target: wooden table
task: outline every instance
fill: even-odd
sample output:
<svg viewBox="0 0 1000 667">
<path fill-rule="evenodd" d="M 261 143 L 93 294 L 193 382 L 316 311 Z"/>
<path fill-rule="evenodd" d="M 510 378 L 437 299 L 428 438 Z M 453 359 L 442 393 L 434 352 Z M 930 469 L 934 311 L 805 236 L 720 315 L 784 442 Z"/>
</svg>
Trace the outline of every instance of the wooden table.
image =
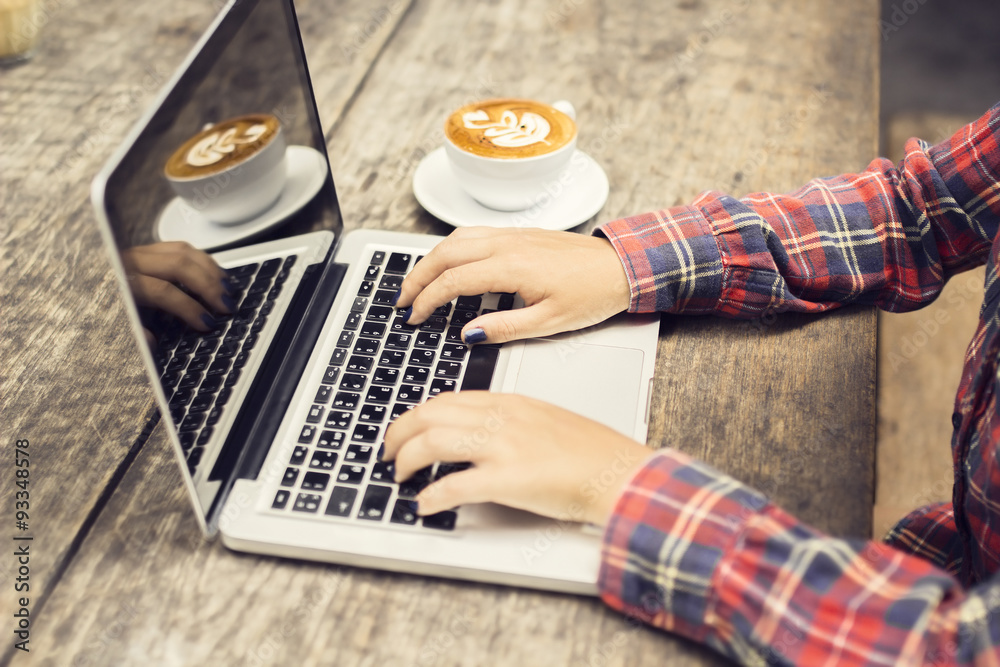
<svg viewBox="0 0 1000 667">
<path fill-rule="evenodd" d="M 11 648 L 17 565 L 11 555 L 0 557 L 0 619 L 5 659 L 17 664 L 85 665 L 326 664 L 581 664 L 626 665 L 713 664 L 722 658 L 657 630 L 633 628 L 597 600 L 236 554 L 201 539 L 162 429 L 142 430 L 154 407 L 87 200 L 90 179 L 211 19 L 214 4 L 198 0 L 52 0 L 39 53 L 31 63 L 0 72 L 0 187 L 3 279 L 0 283 L 0 413 L 7 462 L 3 467 L 4 532 L 13 535 L 14 439 L 31 441 L 30 655 Z M 393 0 L 378 6 L 358 0 L 302 0 L 299 11 L 346 225 L 447 233 L 450 229 L 418 208 L 409 182 L 419 158 L 440 144 L 444 114 L 469 99 L 506 94 L 576 102 L 582 146 L 606 168 L 612 186 L 609 202 L 583 232 L 602 220 L 685 202 L 707 187 L 734 192 L 790 189 L 810 177 L 863 168 L 876 152 L 878 2 L 791 3 L 774 0 L 698 0 L 660 4 L 615 0 L 505 0 L 489 3 Z M 711 318 L 663 318 L 650 445 L 680 447 L 763 489 L 791 512 L 834 534 L 866 537 L 870 531 L 874 470 L 875 316 L 871 309 L 847 309 L 822 317 L 780 316 L 746 324 Z"/>
</svg>

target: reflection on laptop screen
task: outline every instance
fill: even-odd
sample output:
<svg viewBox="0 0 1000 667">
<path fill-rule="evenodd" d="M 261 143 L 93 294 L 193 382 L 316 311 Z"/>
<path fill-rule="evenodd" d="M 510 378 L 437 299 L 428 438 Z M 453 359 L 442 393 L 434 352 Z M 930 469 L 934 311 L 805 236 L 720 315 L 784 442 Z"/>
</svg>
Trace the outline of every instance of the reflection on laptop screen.
<svg viewBox="0 0 1000 667">
<path fill-rule="evenodd" d="M 324 137 L 315 105 L 291 3 L 266 0 L 237 0 L 209 36 L 138 134 L 108 178 L 103 203 L 119 255 L 126 267 L 137 248 L 160 242 L 183 241 L 210 253 L 327 229 L 339 236 L 342 225 L 327 161 Z M 173 421 L 193 480 L 194 492 L 207 514 L 220 479 L 200 462 L 265 320 L 281 290 L 294 291 L 293 281 L 285 282 L 296 258 L 292 256 L 227 264 L 240 299 L 240 311 L 218 328 L 216 337 L 203 338 L 176 317 L 135 299 L 170 411 L 162 417 Z"/>
</svg>

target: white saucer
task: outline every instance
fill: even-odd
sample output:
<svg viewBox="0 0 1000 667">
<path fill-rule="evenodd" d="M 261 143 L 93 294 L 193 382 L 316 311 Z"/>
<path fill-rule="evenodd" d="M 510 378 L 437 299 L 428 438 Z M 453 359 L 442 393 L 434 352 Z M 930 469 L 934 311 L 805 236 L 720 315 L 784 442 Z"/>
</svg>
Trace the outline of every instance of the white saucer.
<svg viewBox="0 0 1000 667">
<path fill-rule="evenodd" d="M 490 209 L 477 202 L 462 189 L 454 179 L 443 146 L 425 156 L 416 169 L 413 179 L 413 193 L 422 207 L 437 218 L 453 226 L 534 227 L 552 230 L 566 230 L 585 222 L 597 214 L 608 198 L 609 186 L 607 176 L 599 164 L 579 149 L 570 161 L 570 178 L 560 194 L 522 211 L 506 212 Z"/>
<path fill-rule="evenodd" d="M 195 247 L 204 250 L 210 250 L 232 244 L 257 234 L 281 222 L 301 209 L 318 193 L 325 181 L 328 173 L 328 165 L 320 152 L 309 146 L 287 146 L 286 152 L 287 168 L 287 181 L 277 201 L 268 209 L 249 221 L 233 225 L 220 225 L 208 220 L 177 196 L 165 207 L 154 229 L 154 236 L 161 241 L 186 241 Z"/>
</svg>

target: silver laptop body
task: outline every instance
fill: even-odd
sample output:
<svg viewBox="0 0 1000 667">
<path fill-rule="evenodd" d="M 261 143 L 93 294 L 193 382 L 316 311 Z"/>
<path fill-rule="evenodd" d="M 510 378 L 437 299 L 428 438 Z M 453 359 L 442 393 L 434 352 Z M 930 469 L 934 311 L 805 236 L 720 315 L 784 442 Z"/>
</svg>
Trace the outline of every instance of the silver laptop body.
<svg viewBox="0 0 1000 667">
<path fill-rule="evenodd" d="M 345 235 L 291 0 L 240 0 L 229 3 L 93 183 L 92 200 L 156 399 L 203 532 L 236 550 L 389 570 L 588 594 L 596 593 L 601 531 L 569 520 L 557 521 L 491 504 L 463 506 L 450 516 L 422 519 L 406 511 L 415 488 L 393 483 L 376 457 L 385 429 L 394 417 L 439 391 L 480 388 L 541 398 L 607 424 L 641 442 L 645 442 L 658 327 L 656 317 L 621 317 L 583 332 L 468 350 L 454 339 L 460 309 L 520 306 L 517 297 L 490 294 L 457 304 L 428 328 L 403 329 L 384 296 L 441 237 L 359 229 Z M 217 231 L 226 242 L 209 241 L 215 260 L 243 281 L 239 313 L 208 339 L 135 302 L 121 259 L 122 250 L 170 238 L 184 238 L 184 224 L 203 245 L 206 222 L 189 210 L 170 227 L 166 218 L 179 205 L 163 176 L 163 163 L 178 145 L 210 122 L 258 111 L 278 116 L 289 143 L 321 159 L 320 188 L 306 204 L 293 206 L 276 224 L 246 233 L 248 223 Z M 449 471 L 439 466 L 425 472 L 424 484 Z M 495 424 L 484 424 L 483 441 L 503 423 L 501 415 Z M 159 338 L 155 349 L 145 343 L 144 328 Z"/>
</svg>

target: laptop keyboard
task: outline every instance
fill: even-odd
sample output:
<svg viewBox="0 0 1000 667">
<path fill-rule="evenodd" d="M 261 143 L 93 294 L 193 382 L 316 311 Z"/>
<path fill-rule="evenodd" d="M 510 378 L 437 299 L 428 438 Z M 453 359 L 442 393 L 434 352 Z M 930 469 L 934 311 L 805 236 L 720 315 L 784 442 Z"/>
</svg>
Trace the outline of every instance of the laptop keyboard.
<svg viewBox="0 0 1000 667">
<path fill-rule="evenodd" d="M 415 514 L 413 498 L 434 480 L 469 467 L 468 463 L 443 463 L 426 467 L 401 484 L 395 484 L 393 463 L 379 460 L 384 429 L 397 417 L 418 404 L 441 393 L 463 389 L 488 389 L 499 348 L 492 345 L 466 346 L 461 339 L 461 327 L 480 314 L 514 307 L 513 294 L 491 294 L 460 298 L 437 309 L 427 321 L 418 326 L 409 326 L 390 304 L 413 262 L 409 253 L 375 251 L 320 383 L 309 391 L 315 396 L 297 436 L 297 441 L 271 506 L 273 510 L 308 514 L 339 520 L 356 520 L 369 524 L 411 526 L 453 531 L 458 517 L 454 510 L 420 518 Z"/>
<path fill-rule="evenodd" d="M 231 397 L 232 390 L 257 343 L 258 336 L 267 320 L 296 260 L 296 254 L 226 269 L 234 289 L 232 296 L 238 310 L 231 316 L 220 318 L 218 328 L 204 334 L 174 322 L 161 337 L 154 357 L 161 372 L 160 381 L 169 402 L 171 418 L 178 429 L 181 444 L 190 473 L 194 475 L 215 427 Z"/>
</svg>

